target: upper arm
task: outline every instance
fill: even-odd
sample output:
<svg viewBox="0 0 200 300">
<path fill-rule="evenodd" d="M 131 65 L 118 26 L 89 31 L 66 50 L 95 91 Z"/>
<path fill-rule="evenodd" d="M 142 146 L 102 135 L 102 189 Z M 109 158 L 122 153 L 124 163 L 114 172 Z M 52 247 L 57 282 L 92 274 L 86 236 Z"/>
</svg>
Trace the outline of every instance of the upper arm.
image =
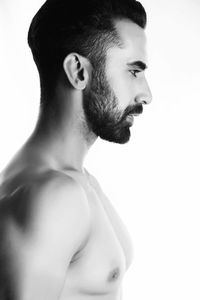
<svg viewBox="0 0 200 300">
<path fill-rule="evenodd" d="M 43 300 L 46 296 L 49 300 L 56 298 L 61 289 L 67 269 L 74 254 L 80 248 L 84 241 L 88 238 L 90 230 L 90 213 L 87 199 L 83 190 L 73 179 L 67 177 L 65 178 L 57 178 L 41 184 L 30 193 L 30 199 L 32 210 L 30 214 L 30 220 L 29 225 L 26 229 L 20 236 L 20 250 L 19 261 L 22 265 L 19 265 L 20 277 L 21 299 L 34 299 Z"/>
</svg>

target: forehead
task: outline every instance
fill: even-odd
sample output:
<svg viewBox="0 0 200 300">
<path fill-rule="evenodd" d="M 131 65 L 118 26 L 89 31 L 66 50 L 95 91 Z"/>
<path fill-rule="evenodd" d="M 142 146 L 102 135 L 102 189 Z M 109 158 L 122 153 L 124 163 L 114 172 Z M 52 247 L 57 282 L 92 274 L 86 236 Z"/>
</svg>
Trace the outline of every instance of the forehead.
<svg viewBox="0 0 200 300">
<path fill-rule="evenodd" d="M 131 21 L 127 19 L 123 19 L 121 20 L 116 20 L 114 21 L 115 27 L 122 43 L 122 47 L 117 46 L 117 45 L 108 49 L 107 54 L 107 60 L 115 60 L 119 62 L 122 61 L 130 62 L 139 60 L 145 62 L 143 63 L 147 63 L 146 46 L 146 38 L 144 30 L 136 24 Z"/>
</svg>

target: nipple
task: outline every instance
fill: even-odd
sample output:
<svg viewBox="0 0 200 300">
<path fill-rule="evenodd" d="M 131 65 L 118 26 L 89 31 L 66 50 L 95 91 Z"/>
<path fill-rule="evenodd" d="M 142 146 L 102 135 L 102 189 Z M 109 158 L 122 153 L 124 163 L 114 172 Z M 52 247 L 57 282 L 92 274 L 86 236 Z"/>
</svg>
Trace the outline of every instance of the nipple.
<svg viewBox="0 0 200 300">
<path fill-rule="evenodd" d="M 118 267 L 114 269 L 110 274 L 108 280 L 109 282 L 114 281 L 118 279 L 120 275 L 120 270 Z"/>
</svg>

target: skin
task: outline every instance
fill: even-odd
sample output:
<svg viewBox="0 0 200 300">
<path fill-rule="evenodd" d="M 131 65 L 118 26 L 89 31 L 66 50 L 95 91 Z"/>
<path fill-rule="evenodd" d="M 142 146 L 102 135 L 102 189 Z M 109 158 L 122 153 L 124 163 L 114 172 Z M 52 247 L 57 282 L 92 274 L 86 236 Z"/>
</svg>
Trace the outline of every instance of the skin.
<svg viewBox="0 0 200 300">
<path fill-rule="evenodd" d="M 144 33 L 139 26 L 135 25 L 134 31 L 135 37 L 135 44 L 133 45 L 131 37 L 132 33 L 131 21 L 122 24 L 119 20 L 116 24 L 117 30 L 121 38 L 122 47 L 111 47 L 107 53 L 107 64 L 104 71 L 104 66 L 98 66 L 97 70 L 94 70 L 94 75 L 91 81 L 90 89 L 86 94 L 83 102 L 85 114 L 87 118 L 90 122 L 92 131 L 98 136 L 104 139 L 117 143 L 126 143 L 130 137 L 130 131 L 129 129 L 133 120 L 127 117 L 142 111 L 142 105 L 151 102 L 151 94 L 142 69 L 138 63 L 131 65 L 130 64 L 137 61 L 131 60 L 137 57 L 141 64 L 146 65 L 146 55 L 144 49 L 145 37 Z M 139 52 L 141 56 L 137 56 Z"/>
<path fill-rule="evenodd" d="M 11 299 L 30 300 L 34 299 L 43 300 L 65 299 L 74 300 L 96 299 L 103 300 L 121 300 L 121 282 L 124 274 L 130 265 L 132 253 L 129 235 L 122 221 L 105 195 L 96 179 L 84 169 L 84 159 L 89 149 L 97 138 L 97 133 L 91 128 L 98 128 L 101 124 L 95 124 L 90 121 L 92 112 L 86 102 L 90 100 L 105 102 L 109 100 L 110 105 L 106 106 L 98 113 L 103 115 L 101 122 L 111 120 L 111 125 L 106 128 L 107 133 L 114 141 L 124 143 L 129 139 L 130 133 L 129 129 L 133 123 L 127 114 L 135 112 L 135 107 L 150 103 L 151 95 L 143 70 L 135 66 L 130 67 L 126 64 L 135 61 L 147 62 L 145 50 L 146 40 L 143 29 L 128 20 L 116 20 L 115 26 L 123 42 L 123 48 L 113 47 L 107 51 L 104 79 L 103 83 L 106 88 L 107 94 L 96 93 L 93 87 L 97 84 L 92 76 L 93 72 L 90 62 L 85 58 L 76 53 L 68 54 L 63 63 L 63 72 L 57 85 L 52 99 L 54 104 L 53 119 L 49 112 L 42 113 L 31 136 L 1 174 L 1 192 L 0 212 L 1 216 L 0 233 L 4 247 L 0 247 L 0 257 L 4 259 L 6 268 L 0 274 L 0 280 L 7 283 L 1 291 L 1 299 L 5 299 L 9 293 Z M 120 269 L 120 273 L 115 273 L 116 280 L 111 279 L 110 271 Z M 121 130 L 127 136 L 124 141 L 119 134 Z M 102 138 L 105 138 L 105 132 L 101 131 Z M 66 78 L 71 84 L 70 88 L 66 82 Z M 107 114 L 105 119 L 105 109 L 107 109 Z"/>
</svg>

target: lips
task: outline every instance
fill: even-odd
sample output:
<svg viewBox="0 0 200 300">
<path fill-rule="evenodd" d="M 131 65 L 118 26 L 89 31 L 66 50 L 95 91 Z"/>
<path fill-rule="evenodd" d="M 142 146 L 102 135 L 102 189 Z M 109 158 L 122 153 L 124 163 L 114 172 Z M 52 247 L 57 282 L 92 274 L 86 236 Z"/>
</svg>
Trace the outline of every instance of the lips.
<svg viewBox="0 0 200 300">
<path fill-rule="evenodd" d="M 126 120 L 128 120 L 132 122 L 133 122 L 134 118 L 134 115 L 133 114 L 129 114 L 126 118 Z"/>
<path fill-rule="evenodd" d="M 128 122 L 132 125 L 134 121 L 134 117 L 140 115 L 143 111 L 143 106 L 140 104 L 136 104 L 138 105 L 135 105 L 130 108 L 130 107 L 126 109 L 126 112 L 125 112 L 123 120 L 129 121 Z"/>
<path fill-rule="evenodd" d="M 134 118 L 133 117 L 133 116 L 137 116 L 141 114 L 143 111 L 143 106 L 141 105 L 135 105 L 137 106 L 133 106 L 135 107 L 133 108 L 128 112 L 127 112 L 126 116 L 131 118 L 130 119 Z"/>
</svg>

